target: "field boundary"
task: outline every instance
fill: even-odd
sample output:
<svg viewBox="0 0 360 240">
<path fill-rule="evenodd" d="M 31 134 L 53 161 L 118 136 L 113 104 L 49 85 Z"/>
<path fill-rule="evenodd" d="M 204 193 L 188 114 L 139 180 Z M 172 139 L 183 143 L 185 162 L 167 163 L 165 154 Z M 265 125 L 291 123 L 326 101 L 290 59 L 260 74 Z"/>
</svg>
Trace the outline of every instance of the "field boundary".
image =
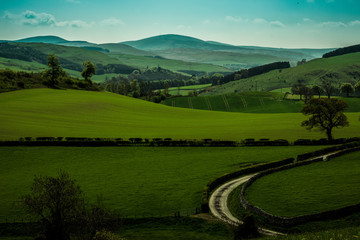
<svg viewBox="0 0 360 240">
<path fill-rule="evenodd" d="M 357 143 L 358 146 L 351 148 L 339 150 L 335 152 L 328 153 L 306 160 L 299 160 L 302 162 L 297 162 L 293 164 L 290 164 L 270 169 L 259 173 L 252 177 L 243 185 L 240 196 L 240 202 L 245 209 L 251 212 L 263 217 L 268 224 L 284 227 L 290 227 L 309 222 L 314 221 L 318 221 L 330 219 L 334 219 L 352 214 L 353 213 L 360 210 L 360 203 L 338 209 L 326 211 L 319 213 L 304 215 L 291 218 L 277 216 L 269 213 L 258 207 L 248 202 L 245 198 L 246 189 L 252 185 L 255 181 L 267 175 L 277 172 L 311 164 L 317 162 L 326 161 L 333 158 L 346 154 L 353 152 L 360 151 L 359 143 Z"/>
</svg>

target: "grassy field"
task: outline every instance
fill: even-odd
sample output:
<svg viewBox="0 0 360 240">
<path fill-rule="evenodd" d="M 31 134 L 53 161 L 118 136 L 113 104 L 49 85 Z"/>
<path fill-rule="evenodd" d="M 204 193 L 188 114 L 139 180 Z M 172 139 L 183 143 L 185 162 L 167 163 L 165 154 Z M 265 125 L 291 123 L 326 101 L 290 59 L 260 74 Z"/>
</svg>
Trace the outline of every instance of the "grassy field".
<svg viewBox="0 0 360 240">
<path fill-rule="evenodd" d="M 0 94 L 0 139 L 14 139 L 29 136 L 35 137 L 39 136 L 88 137 L 117 137 L 128 138 L 133 137 L 152 138 L 157 137 L 164 138 L 168 137 L 176 139 L 200 139 L 207 138 L 229 140 L 237 140 L 251 138 L 287 139 L 291 141 L 300 138 L 321 138 L 326 135 L 316 131 L 307 131 L 299 125 L 306 117 L 298 113 L 267 114 L 229 113 L 178 108 L 174 108 L 106 92 L 94 92 L 69 90 L 33 89 L 4 93 Z M 358 113 L 347 113 L 350 123 L 350 127 L 334 131 L 335 138 L 357 136 L 360 126 L 358 119 Z"/>
<path fill-rule="evenodd" d="M 307 131 L 299 125 L 306 117 L 299 113 L 267 114 L 233 113 L 174 108 L 106 92 L 94 92 L 71 90 L 33 89 L 4 93 L 0 94 L 0 139 L 15 139 L 28 136 L 35 137 L 39 136 L 88 137 L 117 137 L 128 138 L 133 137 L 152 138 L 157 137 L 164 138 L 168 137 L 176 139 L 200 139 L 207 138 L 229 140 L 237 140 L 249 138 L 262 138 L 294 140 L 300 138 L 323 138 L 325 134 L 315 131 Z M 335 138 L 356 136 L 360 128 L 360 121 L 358 121 L 358 113 L 347 113 L 350 123 L 350 127 L 334 131 Z"/>
<path fill-rule="evenodd" d="M 164 101 L 163 104 L 176 107 L 200 109 L 205 110 L 250 113 L 299 113 L 304 103 L 302 102 L 283 100 L 283 94 L 279 93 L 257 92 L 241 92 L 243 93 L 238 93 L 223 95 L 188 97 L 181 97 L 171 98 Z"/>
<path fill-rule="evenodd" d="M 231 82 L 218 87 L 204 95 L 216 95 L 232 93 L 235 91 L 255 91 L 256 89 L 259 91 L 267 91 L 277 89 L 290 87 L 299 80 L 305 80 L 304 84 L 307 85 L 320 84 L 320 77 L 328 73 L 335 73 L 339 82 L 355 82 L 360 80 L 358 75 L 354 77 L 354 73 L 358 72 L 360 68 L 359 62 L 360 58 L 360 53 L 353 53 L 340 56 L 323 59 L 323 58 L 312 60 L 299 66 L 281 70 L 282 71 L 276 70 L 263 74 L 249 78 Z"/>
<path fill-rule="evenodd" d="M 275 173 L 261 178 L 248 188 L 246 195 L 248 201 L 270 213 L 281 216 L 291 217 L 308 214 L 321 212 L 357 204 L 359 203 L 360 195 L 359 186 L 360 188 L 360 152 L 356 152 L 324 162 L 316 163 L 309 165 Z"/>
<path fill-rule="evenodd" d="M 218 176 L 237 169 L 243 164 L 273 161 L 295 156 L 299 154 L 321 148 L 322 147 L 253 147 L 204 148 L 179 147 L 169 148 L 133 147 L 95 147 L 91 148 L 71 147 L 0 147 L 0 154 L 1 158 L 0 165 L 0 210 L 1 220 L 16 218 L 23 215 L 23 210 L 16 204 L 20 196 L 29 192 L 34 175 L 50 175 L 55 176 L 60 169 L 67 171 L 79 184 L 91 201 L 96 200 L 96 195 L 102 195 L 106 206 L 116 210 L 124 215 L 141 217 L 173 215 L 175 211 L 184 210 L 185 214 L 187 210 L 194 212 L 196 207 L 199 207 L 203 188 L 209 181 Z"/>
<path fill-rule="evenodd" d="M 182 86 L 178 88 L 179 87 L 175 87 L 169 88 L 169 94 L 174 96 L 177 95 L 187 96 L 189 92 L 198 91 L 200 91 L 211 86 L 211 84 L 202 84 L 200 85 Z M 163 90 L 162 88 L 161 90 Z"/>
</svg>

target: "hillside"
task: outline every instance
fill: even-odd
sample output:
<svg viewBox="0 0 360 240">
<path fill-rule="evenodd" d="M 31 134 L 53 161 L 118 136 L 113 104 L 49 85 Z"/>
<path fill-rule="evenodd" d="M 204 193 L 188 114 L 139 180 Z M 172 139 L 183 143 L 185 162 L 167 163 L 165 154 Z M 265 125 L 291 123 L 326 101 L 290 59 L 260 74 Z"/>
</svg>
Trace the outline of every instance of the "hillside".
<svg viewBox="0 0 360 240">
<path fill-rule="evenodd" d="M 335 80 L 339 83 L 347 82 L 354 83 L 360 80 L 360 53 L 353 53 L 335 57 L 318 59 L 313 60 L 301 65 L 287 69 L 270 71 L 271 72 L 256 76 L 231 82 L 217 87 L 211 91 L 202 95 L 215 95 L 246 91 L 269 91 L 274 89 L 287 88 L 292 86 L 300 80 L 306 85 L 320 84 L 320 77 L 330 73 L 334 76 Z"/>
<path fill-rule="evenodd" d="M 0 94 L 0 139 L 16 139 L 20 137 L 32 136 L 94 137 L 117 137 L 128 138 L 133 137 L 152 138 L 157 137 L 164 138 L 168 137 L 176 139 L 200 139 L 204 138 L 238 140 L 248 138 L 262 138 L 294 140 L 298 138 L 323 138 L 323 134 L 319 132 L 310 132 L 301 127 L 300 122 L 305 118 L 299 113 L 273 114 L 259 114 L 231 113 L 175 108 L 105 92 L 94 92 L 70 90 L 34 89 L 9 92 Z M 334 132 L 335 137 L 352 137 L 355 133 L 359 132 L 360 126 L 358 119 L 358 113 L 347 113 L 351 126 Z"/>
</svg>

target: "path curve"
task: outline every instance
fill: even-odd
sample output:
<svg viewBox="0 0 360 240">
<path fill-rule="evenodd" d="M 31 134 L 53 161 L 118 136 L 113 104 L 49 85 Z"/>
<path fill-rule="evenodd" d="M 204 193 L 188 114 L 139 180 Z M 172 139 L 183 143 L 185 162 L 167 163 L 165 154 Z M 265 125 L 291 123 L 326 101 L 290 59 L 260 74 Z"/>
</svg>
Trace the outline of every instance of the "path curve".
<svg viewBox="0 0 360 240">
<path fill-rule="evenodd" d="M 243 222 L 233 216 L 227 206 L 227 200 L 230 193 L 236 188 L 247 181 L 258 173 L 254 173 L 256 174 L 247 175 L 233 180 L 222 185 L 215 190 L 210 197 L 209 202 L 209 207 L 212 214 L 223 221 L 228 223 L 232 225 L 236 225 L 243 224 Z M 257 229 L 263 234 L 272 236 L 279 235 L 286 235 L 282 233 L 277 232 L 262 228 Z"/>
</svg>

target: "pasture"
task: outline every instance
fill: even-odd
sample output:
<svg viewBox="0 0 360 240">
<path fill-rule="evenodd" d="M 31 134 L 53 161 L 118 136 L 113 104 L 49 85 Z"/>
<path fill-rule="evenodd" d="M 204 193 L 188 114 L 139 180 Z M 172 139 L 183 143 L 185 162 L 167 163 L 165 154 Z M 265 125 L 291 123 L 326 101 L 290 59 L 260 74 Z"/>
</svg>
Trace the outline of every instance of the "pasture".
<svg viewBox="0 0 360 240">
<path fill-rule="evenodd" d="M 321 162 L 274 173 L 266 176 L 256 181 L 247 189 L 245 197 L 251 203 L 261 208 L 270 213 L 281 216 L 290 217 L 322 212 L 357 204 L 359 203 L 360 195 L 359 186 L 360 188 L 360 152 L 356 152 L 332 159 L 326 162 Z"/>
<path fill-rule="evenodd" d="M 312 139 L 326 137 L 323 133 L 316 131 L 308 131 L 299 125 L 306 117 L 299 113 L 279 113 L 267 114 L 233 113 L 176 108 L 106 92 L 94 92 L 74 90 L 32 89 L 4 93 L 0 94 L 0 140 L 17 139 L 21 137 L 90 137 L 129 138 L 133 137 L 150 138 L 197 139 L 208 138 L 226 140 L 237 140 L 251 138 L 285 139 L 292 141 L 299 138 Z M 351 127 L 334 130 L 334 138 L 357 136 L 360 128 L 359 113 L 347 113 Z"/>
<path fill-rule="evenodd" d="M 321 148 L 321 146 L 300 147 L 226 147 L 215 148 L 203 147 L 154 147 L 94 147 L 90 148 L 82 147 L 0 147 L 0 222 L 18 220 L 24 216 L 24 211 L 19 205 L 20 196 L 28 193 L 35 175 L 48 175 L 55 176 L 60 169 L 67 171 L 78 183 L 88 198 L 92 202 L 96 201 L 97 196 L 101 195 L 106 206 L 119 212 L 122 216 L 139 217 L 162 216 L 173 216 L 174 212 L 181 210 L 183 214 L 188 210 L 193 213 L 196 207 L 200 207 L 202 190 L 209 181 L 221 175 L 255 163 L 279 160 Z"/>
</svg>

